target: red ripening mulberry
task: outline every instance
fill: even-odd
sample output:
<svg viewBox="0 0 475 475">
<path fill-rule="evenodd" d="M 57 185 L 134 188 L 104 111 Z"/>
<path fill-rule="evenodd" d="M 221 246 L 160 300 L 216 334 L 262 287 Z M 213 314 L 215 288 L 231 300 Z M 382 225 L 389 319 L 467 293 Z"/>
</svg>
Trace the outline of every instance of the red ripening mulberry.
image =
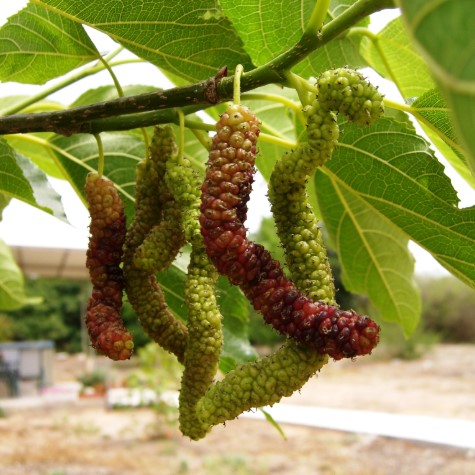
<svg viewBox="0 0 475 475">
<path fill-rule="evenodd" d="M 96 173 L 90 173 L 87 178 L 85 190 L 91 219 L 90 228 L 90 236 L 86 263 L 93 287 L 93 291 L 88 303 L 86 318 L 86 324 L 92 346 L 101 353 L 114 360 L 122 360 L 130 358 L 134 346 L 131 335 L 124 326 L 121 318 L 122 296 L 124 284 L 121 266 L 122 248 L 124 243 L 126 230 L 125 217 L 123 204 L 112 182 L 100 176 Z"/>
<path fill-rule="evenodd" d="M 379 326 L 368 317 L 359 315 L 352 310 L 344 311 L 334 306 L 315 301 L 303 295 L 291 280 L 285 277 L 279 263 L 262 246 L 247 239 L 244 225 L 253 178 L 257 139 L 259 135 L 259 122 L 249 109 L 240 105 L 230 105 L 220 118 L 216 126 L 217 132 L 213 139 L 202 190 L 200 224 L 207 252 L 219 272 L 227 276 L 232 283 L 240 286 L 255 308 L 263 314 L 265 321 L 282 333 L 323 354 L 327 354 L 337 360 L 347 357 L 369 354 L 379 341 Z"/>
</svg>

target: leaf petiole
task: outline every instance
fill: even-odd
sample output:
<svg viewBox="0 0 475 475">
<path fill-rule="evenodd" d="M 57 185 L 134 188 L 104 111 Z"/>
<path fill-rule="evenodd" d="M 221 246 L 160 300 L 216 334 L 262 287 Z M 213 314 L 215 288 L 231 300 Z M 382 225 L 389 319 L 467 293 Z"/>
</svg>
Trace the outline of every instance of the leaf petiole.
<svg viewBox="0 0 475 475">
<path fill-rule="evenodd" d="M 304 33 L 309 35 L 314 34 L 318 35 L 324 23 L 330 4 L 330 0 L 317 0 L 313 10 L 309 21 L 307 25 Z"/>
</svg>

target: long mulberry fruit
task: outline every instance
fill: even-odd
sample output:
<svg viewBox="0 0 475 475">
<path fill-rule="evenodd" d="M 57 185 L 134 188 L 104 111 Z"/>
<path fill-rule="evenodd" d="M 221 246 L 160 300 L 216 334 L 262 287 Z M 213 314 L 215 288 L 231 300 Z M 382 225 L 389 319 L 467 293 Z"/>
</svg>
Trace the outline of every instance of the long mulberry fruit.
<svg viewBox="0 0 475 475">
<path fill-rule="evenodd" d="M 188 335 L 187 329 L 183 322 L 176 318 L 167 305 L 165 298 L 153 272 L 141 269 L 135 262 L 135 253 L 146 237 L 154 227 L 160 224 L 164 214 L 163 205 L 170 202 L 170 192 L 164 181 L 165 167 L 165 161 L 174 149 L 167 134 L 164 134 L 162 129 L 156 129 L 150 158 L 145 160 L 137 165 L 136 172 L 135 217 L 127 232 L 124 249 L 124 275 L 126 284 L 125 289 L 130 302 L 137 315 L 142 326 L 147 334 L 164 349 L 176 355 L 178 360 L 183 364 Z M 176 255 L 182 243 L 177 240 L 171 240 L 160 244 L 167 247 L 164 251 L 169 255 Z"/>
<path fill-rule="evenodd" d="M 210 428 L 210 424 L 197 418 L 196 405 L 210 387 L 217 372 L 223 343 L 222 326 L 222 318 L 214 291 L 218 275 L 216 270 L 206 253 L 199 223 L 200 187 L 201 181 L 189 160 L 177 153 L 171 153 L 166 163 L 165 181 L 181 210 L 182 222 L 186 237 L 192 248 L 185 286 L 185 302 L 188 313 L 187 327 L 188 331 L 188 342 L 185 354 L 185 367 L 182 377 L 179 401 L 179 419 L 181 432 L 195 441 L 204 437 Z M 167 133 L 173 135 L 172 129 L 168 128 Z"/>
<path fill-rule="evenodd" d="M 286 261 L 294 281 L 298 288 L 311 298 L 331 303 L 334 292 L 334 287 L 322 237 L 317 221 L 308 199 L 306 188 L 309 179 L 318 167 L 330 159 L 339 137 L 339 129 L 334 112 L 344 113 L 350 120 L 362 125 L 368 125 L 378 119 L 384 110 L 382 95 L 358 72 L 345 67 L 324 72 L 317 80 L 316 91 L 304 111 L 307 118 L 307 127 L 308 143 L 301 144 L 294 150 L 285 154 L 276 164 L 270 178 L 269 195 L 279 237 L 286 252 Z"/>
<path fill-rule="evenodd" d="M 252 362 L 241 365 L 226 374 L 224 378 L 211 387 L 206 394 L 197 404 L 197 416 L 203 423 L 212 426 L 235 418 L 243 412 L 253 408 L 271 405 L 280 401 L 282 397 L 289 396 L 304 385 L 306 381 L 326 364 L 328 357 L 296 344 L 292 341 L 288 341 L 275 353 Z"/>
<path fill-rule="evenodd" d="M 133 350 L 133 344 L 132 337 L 125 327 L 121 319 L 122 296 L 124 284 L 122 270 L 120 266 L 122 258 L 122 249 L 126 232 L 124 206 L 112 182 L 96 173 L 91 173 L 87 176 L 85 189 L 91 218 L 90 229 L 90 236 L 86 264 L 90 274 L 93 290 L 87 306 L 86 323 L 92 346 L 101 353 L 114 360 L 122 360 L 130 358 Z"/>
<path fill-rule="evenodd" d="M 177 151 L 173 130 L 169 126 L 163 127 L 156 126 L 150 147 L 149 168 L 153 168 L 155 185 L 153 190 L 154 196 L 153 210 L 149 210 L 150 217 L 154 220 L 145 235 L 142 242 L 137 248 L 134 255 L 134 261 L 138 268 L 153 273 L 164 270 L 172 263 L 181 247 L 185 244 L 185 237 L 182 222 L 182 214 L 181 209 L 170 190 L 165 180 L 166 164 L 170 157 L 176 155 Z"/>
<path fill-rule="evenodd" d="M 291 281 L 285 277 L 279 263 L 260 245 L 247 240 L 244 222 L 254 169 L 257 138 L 259 134 L 258 119 L 246 108 L 239 105 L 230 105 L 217 123 L 217 132 L 213 139 L 206 172 L 206 178 L 203 184 L 200 223 L 207 252 L 220 273 L 226 275 L 232 283 L 239 285 L 257 310 L 263 314 L 265 321 L 282 333 L 291 337 L 322 354 L 327 353 L 335 359 L 369 354 L 379 340 L 379 328 L 372 320 L 353 311 L 345 311 L 304 296 Z"/>
<path fill-rule="evenodd" d="M 204 437 L 211 427 L 209 423 L 198 418 L 196 412 L 196 407 L 211 385 L 218 369 L 220 355 L 223 343 L 222 328 L 222 317 L 219 310 L 214 290 L 218 276 L 216 271 L 205 252 L 203 247 L 199 248 L 195 247 L 192 251 L 188 268 L 188 274 L 185 289 L 185 299 L 188 311 L 188 319 L 187 326 L 189 330 L 188 345 L 185 354 L 185 368 L 183 373 L 179 399 L 180 418 L 180 428 L 183 434 L 194 440 Z"/>
</svg>

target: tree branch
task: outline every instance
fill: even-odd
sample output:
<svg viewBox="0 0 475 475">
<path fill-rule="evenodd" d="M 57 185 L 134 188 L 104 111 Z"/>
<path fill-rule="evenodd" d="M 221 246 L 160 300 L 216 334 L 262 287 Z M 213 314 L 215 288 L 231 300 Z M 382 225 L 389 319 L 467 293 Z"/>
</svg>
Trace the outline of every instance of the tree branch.
<svg viewBox="0 0 475 475">
<path fill-rule="evenodd" d="M 125 97 L 61 111 L 29 114 L 22 114 L 0 117 L 0 135 L 9 134 L 48 131 L 67 136 L 77 133 L 97 133 L 108 130 L 123 130 L 174 121 L 177 113 L 172 108 L 182 108 L 186 114 L 232 98 L 233 88 L 233 77 L 226 77 L 226 69 L 224 68 L 214 76 L 198 83 L 166 90 Z M 360 0 L 322 28 L 320 36 L 308 32 L 304 33 L 297 44 L 268 63 L 244 74 L 241 80 L 241 91 L 245 92 L 272 83 L 285 83 L 285 72 L 297 64 L 310 53 L 324 45 L 370 14 L 388 8 L 394 8 L 394 0 Z"/>
</svg>

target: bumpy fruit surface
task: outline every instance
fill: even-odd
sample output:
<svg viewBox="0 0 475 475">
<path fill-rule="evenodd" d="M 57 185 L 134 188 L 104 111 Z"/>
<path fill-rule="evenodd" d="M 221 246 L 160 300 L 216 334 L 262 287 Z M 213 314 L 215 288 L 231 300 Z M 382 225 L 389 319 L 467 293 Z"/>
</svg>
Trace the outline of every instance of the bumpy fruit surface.
<svg viewBox="0 0 475 475">
<path fill-rule="evenodd" d="M 198 419 L 196 413 L 196 405 L 212 384 L 218 368 L 223 341 L 221 316 L 214 291 L 218 275 L 205 251 L 199 223 L 200 189 L 201 181 L 189 160 L 175 153 L 170 155 L 166 165 L 165 180 L 182 212 L 182 222 L 187 240 L 192 248 L 185 286 L 185 302 L 188 313 L 187 325 L 188 333 L 188 342 L 185 354 L 185 367 L 182 377 L 179 401 L 179 420 L 182 433 L 194 440 L 202 439 L 210 429 L 210 425 Z M 170 127 L 169 134 L 173 133 Z"/>
<path fill-rule="evenodd" d="M 197 406 L 197 417 L 212 426 L 235 418 L 243 412 L 255 407 L 261 407 L 279 402 L 282 397 L 289 396 L 304 385 L 306 381 L 326 364 L 328 357 L 317 353 L 309 349 L 305 349 L 297 345 L 292 341 L 288 341 L 285 345 L 271 355 L 259 359 L 254 362 L 244 364 L 239 366 L 225 375 L 224 379 L 216 383 L 199 402 Z"/>
<path fill-rule="evenodd" d="M 257 119 L 247 108 L 237 105 L 230 105 L 217 124 L 217 132 L 213 139 L 206 172 L 206 178 L 202 188 L 202 198 L 200 224 L 207 252 L 220 273 L 226 275 L 232 283 L 240 286 L 255 308 L 263 314 L 265 321 L 282 333 L 291 337 L 322 354 L 327 353 L 335 359 L 369 354 L 379 340 L 379 328 L 372 320 L 353 311 L 345 311 L 304 296 L 291 281 L 285 277 L 279 263 L 260 245 L 247 240 L 244 224 L 254 171 L 257 138 L 259 134 L 259 125 Z"/>
<path fill-rule="evenodd" d="M 324 72 L 317 80 L 316 86 L 317 90 L 310 104 L 304 110 L 307 120 L 308 143 L 300 144 L 297 149 L 287 153 L 276 163 L 270 179 L 269 196 L 279 236 L 285 250 L 287 264 L 296 286 L 312 299 L 333 303 L 334 287 L 322 237 L 317 221 L 308 199 L 306 189 L 309 178 L 313 175 L 317 168 L 330 159 L 337 144 L 339 133 L 335 112 L 342 113 L 355 123 L 368 125 L 378 119 L 384 110 L 381 94 L 358 72 L 345 67 Z"/>
<path fill-rule="evenodd" d="M 87 178 L 85 190 L 91 218 L 90 229 L 90 236 L 86 264 L 90 274 L 93 290 L 87 306 L 86 323 L 92 346 L 101 353 L 114 360 L 122 360 L 130 358 L 133 350 L 133 344 L 132 337 L 123 324 L 120 313 L 122 305 L 123 277 L 121 266 L 122 251 L 126 230 L 124 209 L 123 204 L 112 182 L 96 173 L 90 173 Z"/>
<path fill-rule="evenodd" d="M 182 222 L 182 214 L 181 209 L 170 190 L 165 180 L 166 164 L 169 159 L 177 154 L 177 148 L 172 127 L 157 127 L 154 130 L 150 148 L 149 168 L 154 168 L 154 210 L 150 214 L 155 214 L 155 220 L 149 228 L 142 242 L 137 248 L 134 255 L 134 261 L 137 267 L 150 273 L 154 273 L 166 269 L 172 263 L 180 249 L 185 243 L 185 237 Z"/>
<path fill-rule="evenodd" d="M 303 293 L 313 299 L 327 303 L 334 303 L 334 295 L 335 291 L 332 274 L 318 221 L 309 202 L 306 190 L 306 180 L 302 183 L 293 183 L 286 188 L 287 192 L 283 193 L 278 185 L 286 178 L 280 177 L 280 173 L 286 173 L 285 166 L 280 166 L 276 164 L 269 183 L 269 198 L 279 238 L 285 252 L 286 263 L 295 284 Z M 299 148 L 294 151 L 285 155 L 280 161 L 300 160 L 304 149 Z"/>
<path fill-rule="evenodd" d="M 137 266 L 135 259 L 136 250 L 143 244 L 146 237 L 155 226 L 160 226 L 164 213 L 164 204 L 170 203 L 171 195 L 164 179 L 166 161 L 175 148 L 167 135 L 163 134 L 161 130 L 156 130 L 153 143 L 151 158 L 145 160 L 137 165 L 136 173 L 135 218 L 127 232 L 124 250 L 124 273 L 126 284 L 125 288 L 130 302 L 135 311 L 142 326 L 150 338 L 166 350 L 174 354 L 180 362 L 184 363 L 184 358 L 188 335 L 185 325 L 173 315 L 167 304 L 163 293 L 158 284 L 154 273 L 144 270 Z M 182 244 L 177 245 L 177 240 L 162 242 L 166 247 L 164 251 L 168 256 L 176 255 Z"/>
<path fill-rule="evenodd" d="M 196 406 L 200 399 L 204 396 L 211 385 L 218 369 L 220 355 L 223 343 L 222 328 L 222 317 L 219 311 L 214 291 L 218 274 L 205 252 L 203 247 L 193 249 L 188 268 L 188 274 L 185 289 L 185 300 L 188 312 L 188 318 L 187 327 L 189 331 L 188 345 L 185 354 L 185 368 L 183 373 L 179 399 L 180 419 L 180 428 L 183 434 L 194 440 L 198 440 L 205 436 L 211 426 L 207 421 L 200 420 L 196 414 Z"/>
<path fill-rule="evenodd" d="M 183 228 L 181 224 L 182 218 L 181 210 L 178 204 L 174 200 L 168 202 L 164 207 L 161 217 L 161 222 L 151 228 L 143 242 L 136 250 L 134 256 L 134 261 L 137 267 L 150 273 L 159 272 L 169 267 L 172 263 L 181 247 L 185 244 L 185 240 Z"/>
<path fill-rule="evenodd" d="M 353 122 L 359 125 L 369 125 L 380 117 L 384 112 L 383 97 L 376 87 L 369 83 L 360 72 L 347 68 L 339 68 L 326 71 L 319 76 L 316 86 L 317 88 L 316 98 L 323 110 L 330 111 L 334 111 L 346 115 Z"/>
</svg>

